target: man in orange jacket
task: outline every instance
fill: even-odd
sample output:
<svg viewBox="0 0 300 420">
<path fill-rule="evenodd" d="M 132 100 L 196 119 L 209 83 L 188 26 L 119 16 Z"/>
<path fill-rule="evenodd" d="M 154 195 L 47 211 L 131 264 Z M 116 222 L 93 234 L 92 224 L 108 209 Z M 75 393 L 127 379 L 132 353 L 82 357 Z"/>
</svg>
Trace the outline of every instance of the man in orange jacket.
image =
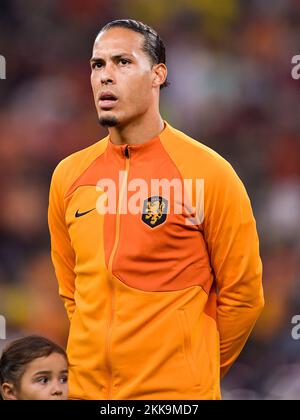
<svg viewBox="0 0 300 420">
<path fill-rule="evenodd" d="M 108 136 L 89 147 L 66 158 L 55 168 L 50 189 L 49 223 L 53 261 L 62 297 L 70 320 L 70 330 L 67 351 L 70 363 L 70 399 L 221 399 L 220 380 L 240 353 L 263 307 L 262 270 L 256 226 L 248 196 L 242 183 L 229 163 L 214 151 L 170 126 L 159 114 L 159 92 L 167 83 L 164 45 L 157 33 L 146 25 L 132 20 L 112 21 L 102 29 L 95 40 L 91 62 L 91 82 L 100 123 L 108 128 Z"/>
</svg>

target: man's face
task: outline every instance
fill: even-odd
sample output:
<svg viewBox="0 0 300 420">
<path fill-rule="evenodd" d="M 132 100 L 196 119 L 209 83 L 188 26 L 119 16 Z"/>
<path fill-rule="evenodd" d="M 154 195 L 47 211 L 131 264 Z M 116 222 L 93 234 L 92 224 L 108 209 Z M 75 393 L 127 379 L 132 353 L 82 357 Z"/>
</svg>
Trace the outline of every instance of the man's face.
<svg viewBox="0 0 300 420">
<path fill-rule="evenodd" d="M 143 35 L 128 29 L 119 27 L 110 29 L 105 32 L 99 34 L 95 41 L 91 63 L 91 81 L 95 103 L 100 123 L 110 126 L 127 124 L 145 113 L 154 103 L 153 96 L 154 89 L 160 87 L 154 84 L 155 74 L 150 58 L 143 50 L 144 39 Z"/>
</svg>

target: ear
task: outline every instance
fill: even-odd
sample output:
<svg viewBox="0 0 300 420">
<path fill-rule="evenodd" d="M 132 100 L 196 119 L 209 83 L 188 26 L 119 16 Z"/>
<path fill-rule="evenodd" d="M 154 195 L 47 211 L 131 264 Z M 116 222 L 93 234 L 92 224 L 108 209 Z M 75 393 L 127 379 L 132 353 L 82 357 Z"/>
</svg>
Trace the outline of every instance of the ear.
<svg viewBox="0 0 300 420">
<path fill-rule="evenodd" d="M 1 386 L 1 393 L 4 400 L 17 400 L 17 397 L 15 388 L 13 384 L 7 383 L 3 383 Z"/>
<path fill-rule="evenodd" d="M 154 65 L 152 70 L 153 70 L 154 77 L 152 86 L 155 87 L 159 87 L 166 81 L 167 77 L 167 73 L 168 73 L 166 65 L 162 63 L 161 63 Z"/>
</svg>

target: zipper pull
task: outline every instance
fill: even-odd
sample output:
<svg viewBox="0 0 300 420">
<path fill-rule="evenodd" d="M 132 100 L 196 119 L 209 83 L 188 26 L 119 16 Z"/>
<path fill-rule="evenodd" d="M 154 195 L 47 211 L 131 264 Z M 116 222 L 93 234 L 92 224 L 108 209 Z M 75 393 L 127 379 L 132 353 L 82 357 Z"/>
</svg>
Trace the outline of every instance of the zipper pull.
<svg viewBox="0 0 300 420">
<path fill-rule="evenodd" d="M 129 151 L 129 145 L 126 145 L 125 152 L 125 157 L 129 159 L 130 156 Z"/>
</svg>

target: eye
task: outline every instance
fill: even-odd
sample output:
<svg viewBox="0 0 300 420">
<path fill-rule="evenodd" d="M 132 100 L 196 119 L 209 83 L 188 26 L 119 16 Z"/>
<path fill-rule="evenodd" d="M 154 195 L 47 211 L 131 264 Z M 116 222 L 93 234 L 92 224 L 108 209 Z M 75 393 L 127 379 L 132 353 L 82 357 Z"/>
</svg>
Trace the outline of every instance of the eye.
<svg viewBox="0 0 300 420">
<path fill-rule="evenodd" d="M 122 59 L 121 58 L 119 62 L 123 65 L 129 64 L 130 62 L 131 61 L 123 58 Z"/>
<path fill-rule="evenodd" d="M 60 379 L 61 383 L 67 383 L 68 381 L 68 376 L 66 375 L 62 376 Z"/>
<path fill-rule="evenodd" d="M 43 385 L 47 384 L 49 382 L 49 378 L 47 377 L 39 377 L 41 378 L 37 378 L 37 382 Z"/>
<path fill-rule="evenodd" d="M 99 62 L 93 62 L 92 65 L 92 69 L 98 69 L 102 67 L 103 65 L 103 63 Z"/>
</svg>

